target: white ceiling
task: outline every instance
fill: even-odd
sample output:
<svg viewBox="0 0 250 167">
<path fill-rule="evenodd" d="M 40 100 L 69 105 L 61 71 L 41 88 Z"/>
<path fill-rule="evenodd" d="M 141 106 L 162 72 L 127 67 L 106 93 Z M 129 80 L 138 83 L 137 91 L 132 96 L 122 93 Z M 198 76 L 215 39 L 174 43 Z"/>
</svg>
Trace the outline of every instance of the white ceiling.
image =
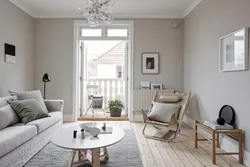
<svg viewBox="0 0 250 167">
<path fill-rule="evenodd" d="M 116 18 L 182 18 L 189 14 L 202 0 L 115 0 L 116 4 L 112 10 L 114 13 Z M 30 15 L 35 18 L 78 18 L 82 17 L 78 9 L 81 0 L 9 0 L 24 11 Z"/>
</svg>

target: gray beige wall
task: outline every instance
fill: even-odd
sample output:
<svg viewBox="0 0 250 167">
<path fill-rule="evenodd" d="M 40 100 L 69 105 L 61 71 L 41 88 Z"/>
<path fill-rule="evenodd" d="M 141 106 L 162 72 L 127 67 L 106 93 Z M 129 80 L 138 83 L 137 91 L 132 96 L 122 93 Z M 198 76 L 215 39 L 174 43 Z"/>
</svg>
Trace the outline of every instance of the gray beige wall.
<svg viewBox="0 0 250 167">
<path fill-rule="evenodd" d="M 171 28 L 171 23 L 169 19 L 135 19 L 135 40 L 134 47 L 135 51 L 134 58 L 134 88 L 139 90 L 141 81 L 149 81 L 153 83 L 163 83 L 166 88 L 178 90 L 183 90 L 183 72 L 182 47 L 183 31 L 182 27 L 177 29 Z M 65 114 L 69 115 L 73 113 L 72 108 L 73 75 L 73 19 L 35 19 L 35 84 L 35 88 L 42 90 L 43 86 L 41 80 L 42 75 L 47 71 L 51 77 L 51 81 L 48 85 L 48 98 L 61 98 L 65 100 Z M 141 75 L 141 52 L 160 52 L 160 75 Z"/>
<path fill-rule="evenodd" d="M 51 99 L 64 99 L 64 113 L 69 115 L 73 113 L 72 109 L 73 101 L 72 103 L 73 93 L 73 31 L 73 19 L 35 19 L 35 88 L 38 89 L 43 90 L 43 84 L 41 80 L 43 75 L 47 72 L 51 76 L 51 81 L 47 85 L 46 98 Z"/>
<path fill-rule="evenodd" d="M 193 119 L 211 120 L 215 120 L 218 116 L 219 111 L 222 106 L 226 104 L 230 105 L 236 110 L 237 126 L 245 131 L 246 140 L 245 145 L 247 151 L 250 151 L 250 125 L 249 127 L 250 108 L 249 104 L 250 100 L 250 70 L 239 72 L 227 72 L 225 73 L 219 72 L 219 38 L 234 31 L 250 25 L 250 0 L 203 0 L 195 10 L 185 18 L 184 22 L 184 87 L 185 91 L 190 91 L 194 93 L 192 100 L 189 106 L 189 112 L 188 116 Z"/>
<path fill-rule="evenodd" d="M 183 34 L 183 29 L 182 25 L 178 28 L 171 28 L 171 19 L 139 19 L 135 21 L 134 29 L 135 27 L 134 38 L 135 43 L 134 46 L 134 89 L 140 89 L 140 81 L 149 81 L 152 83 L 162 83 L 165 89 L 172 89 L 180 91 L 184 90 L 183 89 L 183 52 L 182 48 Z M 158 52 L 160 55 L 160 73 L 156 75 L 155 74 L 151 75 L 141 73 L 142 69 L 142 58 L 141 56 L 142 52 Z M 178 21 L 182 24 L 182 19 Z"/>
<path fill-rule="evenodd" d="M 34 73 L 33 54 L 33 25 L 34 21 L 33 18 L 28 15 L 7 0 L 1 0 L 0 3 L 0 97 L 8 95 L 8 90 L 18 90 L 16 91 L 32 90 L 34 85 L 33 81 L 34 81 L 33 77 Z M 4 43 L 8 43 L 16 46 L 16 64 L 9 64 L 4 62 Z"/>
</svg>

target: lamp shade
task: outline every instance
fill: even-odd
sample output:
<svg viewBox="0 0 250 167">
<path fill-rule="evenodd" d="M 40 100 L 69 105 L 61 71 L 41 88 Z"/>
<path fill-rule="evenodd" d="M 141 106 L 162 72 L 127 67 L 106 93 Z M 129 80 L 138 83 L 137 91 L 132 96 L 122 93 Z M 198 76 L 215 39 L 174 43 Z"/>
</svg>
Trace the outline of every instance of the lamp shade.
<svg viewBox="0 0 250 167">
<path fill-rule="evenodd" d="M 48 74 L 46 73 L 45 73 L 42 79 L 43 82 L 50 82 L 50 78 Z"/>
</svg>

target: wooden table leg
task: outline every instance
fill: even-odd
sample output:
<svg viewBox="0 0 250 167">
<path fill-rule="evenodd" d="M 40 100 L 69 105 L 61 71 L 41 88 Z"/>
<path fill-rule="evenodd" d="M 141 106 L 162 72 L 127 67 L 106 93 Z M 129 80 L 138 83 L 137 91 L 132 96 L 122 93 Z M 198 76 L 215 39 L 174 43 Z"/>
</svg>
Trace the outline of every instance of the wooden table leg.
<svg viewBox="0 0 250 167">
<path fill-rule="evenodd" d="M 216 164 L 216 151 L 215 138 L 215 132 L 213 132 L 212 135 L 212 163 L 215 164 Z"/>
<path fill-rule="evenodd" d="M 92 152 L 92 161 L 93 167 L 100 167 L 100 149 L 99 148 L 97 149 L 93 149 Z"/>
<path fill-rule="evenodd" d="M 79 150 L 78 153 L 78 161 L 80 162 L 82 159 L 81 150 Z"/>
<path fill-rule="evenodd" d="M 243 135 L 241 130 L 239 133 L 239 163 L 243 164 L 243 147 L 242 149 L 243 145 Z"/>
<path fill-rule="evenodd" d="M 198 144 L 197 137 L 198 139 L 198 134 L 197 130 L 198 130 L 197 126 L 197 122 L 196 120 L 194 125 L 195 129 L 195 148 L 198 148 Z"/>
<path fill-rule="evenodd" d="M 109 159 L 109 155 L 108 152 L 107 147 L 105 147 L 103 148 L 104 152 L 105 159 Z"/>
<path fill-rule="evenodd" d="M 216 139 L 217 144 L 217 148 L 220 148 L 220 136 L 218 132 L 217 134 L 217 141 Z"/>
<path fill-rule="evenodd" d="M 73 149 L 72 154 L 68 167 L 72 167 L 72 166 L 74 162 L 76 151 L 74 150 Z"/>
</svg>

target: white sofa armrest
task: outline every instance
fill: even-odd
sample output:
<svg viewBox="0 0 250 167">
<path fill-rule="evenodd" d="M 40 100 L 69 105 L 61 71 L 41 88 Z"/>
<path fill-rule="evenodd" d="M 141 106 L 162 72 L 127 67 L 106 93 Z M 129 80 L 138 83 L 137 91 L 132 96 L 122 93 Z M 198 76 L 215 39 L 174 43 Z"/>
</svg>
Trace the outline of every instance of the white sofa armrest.
<svg viewBox="0 0 250 167">
<path fill-rule="evenodd" d="M 55 111 L 59 111 L 63 112 L 64 101 L 62 100 L 44 100 L 46 106 L 49 112 Z"/>
</svg>

